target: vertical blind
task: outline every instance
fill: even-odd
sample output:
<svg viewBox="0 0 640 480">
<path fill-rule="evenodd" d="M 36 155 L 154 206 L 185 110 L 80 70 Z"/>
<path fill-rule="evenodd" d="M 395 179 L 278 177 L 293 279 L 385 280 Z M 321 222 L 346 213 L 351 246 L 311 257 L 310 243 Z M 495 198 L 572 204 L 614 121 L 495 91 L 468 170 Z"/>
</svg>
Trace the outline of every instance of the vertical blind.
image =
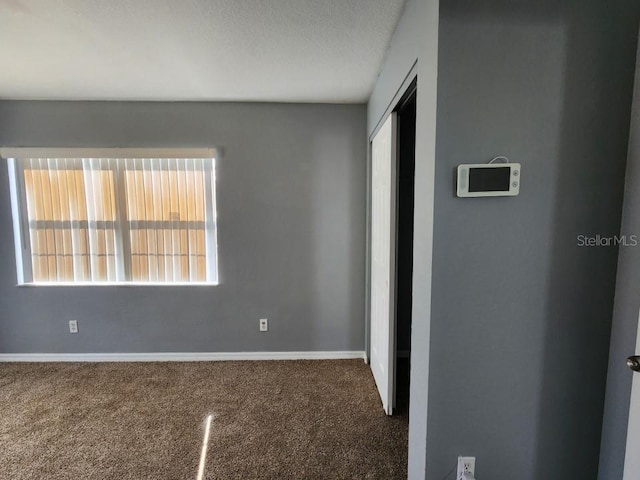
<svg viewBox="0 0 640 480">
<path fill-rule="evenodd" d="M 197 158 L 134 158 L 130 159 L 98 158 L 27 158 L 18 160 L 18 183 L 23 185 L 23 214 L 27 222 L 32 282 L 112 282 L 123 281 L 172 283 L 217 281 L 215 250 L 215 184 L 213 159 Z"/>
<path fill-rule="evenodd" d="M 126 208 L 130 234 L 132 279 L 137 280 L 164 281 L 206 281 L 206 255 L 205 168 L 203 160 L 189 159 L 182 161 L 174 159 L 125 159 L 125 186 L 127 202 Z"/>
</svg>

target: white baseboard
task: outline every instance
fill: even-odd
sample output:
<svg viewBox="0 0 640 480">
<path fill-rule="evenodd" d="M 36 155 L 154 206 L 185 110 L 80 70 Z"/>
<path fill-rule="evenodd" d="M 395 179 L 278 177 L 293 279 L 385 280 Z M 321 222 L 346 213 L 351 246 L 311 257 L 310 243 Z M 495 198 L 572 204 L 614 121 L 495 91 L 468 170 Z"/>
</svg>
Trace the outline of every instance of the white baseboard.
<svg viewBox="0 0 640 480">
<path fill-rule="evenodd" d="M 36 353 L 0 354 L 0 362 L 159 362 L 216 361 L 269 360 L 321 360 L 344 359 L 365 359 L 365 351 L 309 351 L 307 352 L 168 352 L 146 353 Z"/>
</svg>

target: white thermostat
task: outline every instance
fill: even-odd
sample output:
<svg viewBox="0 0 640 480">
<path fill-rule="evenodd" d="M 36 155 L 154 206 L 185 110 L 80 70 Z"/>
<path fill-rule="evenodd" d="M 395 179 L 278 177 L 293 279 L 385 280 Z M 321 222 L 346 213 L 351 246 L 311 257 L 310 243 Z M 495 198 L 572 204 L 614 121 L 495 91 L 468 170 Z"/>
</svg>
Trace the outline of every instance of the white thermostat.
<svg viewBox="0 0 640 480">
<path fill-rule="evenodd" d="M 457 167 L 457 197 L 484 197 L 507 196 L 517 196 L 519 192 L 521 172 L 521 165 L 518 163 L 491 163 L 487 164 L 462 164 Z"/>
</svg>

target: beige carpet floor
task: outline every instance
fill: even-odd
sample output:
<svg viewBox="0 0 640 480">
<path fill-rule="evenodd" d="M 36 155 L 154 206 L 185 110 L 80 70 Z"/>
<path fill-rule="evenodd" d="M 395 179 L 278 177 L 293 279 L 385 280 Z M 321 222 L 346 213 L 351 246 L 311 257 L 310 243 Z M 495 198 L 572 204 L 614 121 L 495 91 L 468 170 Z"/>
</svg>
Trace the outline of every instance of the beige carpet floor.
<svg viewBox="0 0 640 480">
<path fill-rule="evenodd" d="M 213 413 L 205 479 L 406 479 L 408 423 L 406 409 L 393 417 L 384 416 L 370 371 L 361 360 L 336 361 L 212 362 L 182 363 L 98 363 L 0 364 L 0 478 L 13 480 L 56 479 L 179 480 L 196 478 L 206 416 Z"/>
</svg>

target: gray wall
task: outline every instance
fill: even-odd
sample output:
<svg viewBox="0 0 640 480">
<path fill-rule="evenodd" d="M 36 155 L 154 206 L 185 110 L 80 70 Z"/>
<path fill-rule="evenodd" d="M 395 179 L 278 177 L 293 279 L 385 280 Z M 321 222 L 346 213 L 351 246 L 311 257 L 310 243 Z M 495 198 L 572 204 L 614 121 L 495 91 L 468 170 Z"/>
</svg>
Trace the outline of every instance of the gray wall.
<svg viewBox="0 0 640 480">
<path fill-rule="evenodd" d="M 601 445 L 599 476 L 599 480 L 621 480 L 623 475 L 630 400 L 633 373 L 626 367 L 625 358 L 635 352 L 640 304 L 640 246 L 633 248 L 623 248 L 619 249 L 616 287 L 610 348 L 610 354 Z M 636 76 L 626 172 L 623 215 L 622 219 L 621 234 L 628 236 L 634 235 L 640 240 L 640 62 L 636 62 Z"/>
<path fill-rule="evenodd" d="M 410 407 L 408 476 L 410 480 L 425 478 L 429 355 L 429 335 L 431 300 L 431 275 L 433 224 L 433 175 L 435 160 L 435 140 L 438 22 L 439 0 L 407 0 L 404 11 L 396 28 L 380 74 L 368 105 L 368 134 L 372 134 L 397 100 L 402 87 L 411 82 L 412 78 L 407 78 L 410 72 L 418 77 L 416 122 L 415 169 L 413 286 Z"/>
<path fill-rule="evenodd" d="M 217 146 L 223 153 L 217 164 L 217 195 L 220 286 L 210 287 L 55 287 L 17 288 L 6 163 L 0 166 L 0 258 L 4 258 L 0 272 L 0 352 L 300 351 L 363 350 L 364 329 L 364 275 L 366 156 L 366 113 L 363 105 L 206 104 L 192 103 L 116 103 L 0 102 L 0 146 Z M 78 319 L 80 334 L 68 335 L 66 321 Z M 270 318 L 270 332 L 258 333 L 258 318 Z"/>
<path fill-rule="evenodd" d="M 477 456 L 477 478 L 556 480 L 597 476 L 606 371 L 616 271 L 617 248 L 578 248 L 576 238 L 579 234 L 612 236 L 619 232 L 640 3 L 633 1 L 546 1 L 538 2 L 443 0 L 440 6 L 439 63 L 431 345 L 427 449 L 427 478 L 442 479 L 454 465 L 457 454 Z M 506 155 L 523 166 L 520 196 L 513 198 L 461 199 L 454 197 L 454 168 L 461 163 L 483 163 L 498 155 Z"/>
</svg>

